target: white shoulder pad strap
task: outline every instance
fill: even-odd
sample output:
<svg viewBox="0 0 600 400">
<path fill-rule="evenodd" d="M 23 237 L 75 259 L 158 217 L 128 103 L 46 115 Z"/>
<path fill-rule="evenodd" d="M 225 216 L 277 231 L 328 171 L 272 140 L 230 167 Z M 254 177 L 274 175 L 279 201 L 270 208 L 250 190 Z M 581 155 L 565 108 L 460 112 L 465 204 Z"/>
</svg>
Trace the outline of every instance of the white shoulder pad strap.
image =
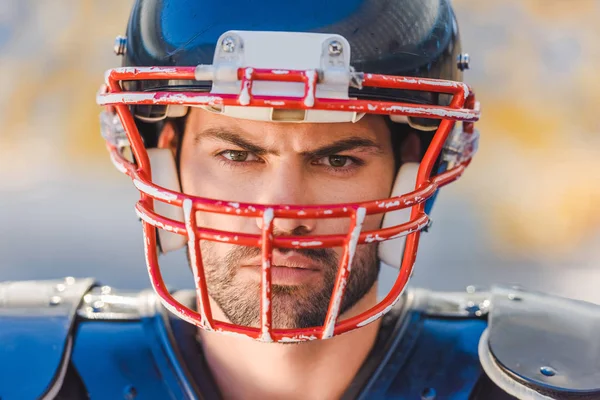
<svg viewBox="0 0 600 400">
<path fill-rule="evenodd" d="M 147 150 L 151 166 L 153 183 L 166 189 L 178 192 L 181 191 L 175 160 L 171 149 L 153 148 Z M 165 253 L 182 248 L 186 242 L 186 237 L 161 229 L 157 228 L 161 251 Z M 162 216 L 176 221 L 183 222 L 183 209 L 160 201 L 155 201 L 154 206 L 155 212 Z"/>
<path fill-rule="evenodd" d="M 415 190 L 417 175 L 419 167 L 419 163 L 405 163 L 400 168 L 396 177 L 391 197 L 399 196 Z M 401 264 L 405 246 L 405 236 L 399 238 L 385 241 L 380 243 L 378 251 L 380 260 L 388 265 L 399 269 Z M 410 218 L 412 207 L 402 209 L 386 213 L 383 220 L 382 228 L 386 228 L 408 222 Z"/>
<path fill-rule="evenodd" d="M 85 296 L 77 312 L 78 317 L 83 321 L 92 320 L 119 321 L 136 321 L 142 318 L 151 317 L 155 315 L 157 311 L 158 298 L 155 292 L 151 289 L 147 289 L 139 292 L 123 291 L 107 286 L 92 288 Z"/>
<path fill-rule="evenodd" d="M 491 309 L 488 328 L 481 338 L 479 349 L 480 360 L 486 373 L 494 383 L 510 394 L 520 399 L 535 399 L 566 398 L 579 395 L 589 395 L 593 398 L 600 398 L 600 309 L 598 305 L 531 292 L 516 288 L 494 287 L 492 291 Z"/>
</svg>

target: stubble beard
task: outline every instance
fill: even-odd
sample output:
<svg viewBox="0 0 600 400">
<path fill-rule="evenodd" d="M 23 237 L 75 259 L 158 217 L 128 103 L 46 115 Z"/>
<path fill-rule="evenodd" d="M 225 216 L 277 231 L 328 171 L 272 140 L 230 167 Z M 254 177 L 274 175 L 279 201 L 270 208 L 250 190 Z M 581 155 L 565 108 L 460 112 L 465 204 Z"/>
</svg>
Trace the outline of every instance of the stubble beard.
<svg viewBox="0 0 600 400">
<path fill-rule="evenodd" d="M 260 283 L 239 280 L 237 274 L 244 261 L 261 256 L 260 248 L 230 245 L 230 249 L 224 257 L 217 256 L 214 242 L 202 241 L 201 246 L 202 257 L 209 294 L 233 324 L 251 327 L 260 327 Z M 293 251 L 302 255 L 319 264 L 322 269 L 322 278 L 313 282 L 294 286 L 272 285 L 272 317 L 273 327 L 277 329 L 300 329 L 323 325 L 337 276 L 339 258 L 332 249 L 299 249 Z M 379 263 L 376 244 L 364 244 L 357 247 L 347 284 L 340 308 L 340 315 L 351 308 L 371 289 L 379 274 Z M 289 249 L 281 249 L 280 252 L 289 252 Z"/>
</svg>

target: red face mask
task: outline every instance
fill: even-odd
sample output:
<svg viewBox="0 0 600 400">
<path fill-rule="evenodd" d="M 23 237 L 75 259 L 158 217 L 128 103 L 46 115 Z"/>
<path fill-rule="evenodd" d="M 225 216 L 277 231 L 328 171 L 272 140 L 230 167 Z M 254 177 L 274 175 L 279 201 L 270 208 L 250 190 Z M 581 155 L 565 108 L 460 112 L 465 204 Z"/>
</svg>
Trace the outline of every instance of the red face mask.
<svg viewBox="0 0 600 400">
<path fill-rule="evenodd" d="M 241 67 L 231 72 L 237 84 L 237 93 L 164 91 L 131 92 L 123 89 L 122 81 L 155 80 L 179 81 L 212 80 L 220 73 L 215 65 L 194 67 L 165 67 L 119 68 L 107 71 L 106 86 L 98 95 L 97 102 L 110 110 L 104 116 L 103 132 L 111 158 L 117 169 L 129 176 L 142 195 L 135 208 L 142 221 L 146 261 L 152 286 L 166 308 L 181 318 L 206 330 L 238 334 L 262 341 L 286 342 L 328 338 L 358 328 L 376 320 L 390 310 L 400 297 L 411 275 L 416 256 L 421 230 L 429 224 L 429 218 L 425 211 L 425 204 L 439 188 L 457 179 L 468 165 L 476 149 L 478 136 L 472 124 L 479 119 L 479 110 L 473 93 L 466 84 L 459 82 L 349 72 L 347 87 L 354 86 L 430 92 L 452 96 L 448 107 L 389 101 L 321 98 L 317 94 L 317 89 L 324 77 L 323 70 L 289 70 Z M 197 106 L 218 107 L 261 107 L 277 110 L 320 110 L 332 112 L 347 112 L 436 119 L 441 121 L 419 166 L 414 190 L 399 194 L 392 192 L 392 197 L 360 203 L 317 205 L 273 205 L 236 203 L 187 195 L 159 184 L 154 180 L 150 157 L 138 130 L 131 109 L 131 105 Z M 300 249 L 340 247 L 344 248 L 324 325 L 299 329 L 274 329 L 272 325 L 271 292 L 271 262 L 274 248 Z M 261 318 L 259 327 L 248 327 L 217 320 L 212 315 L 199 240 L 213 241 L 260 248 L 262 256 L 262 273 L 260 297 Z M 385 246 L 386 241 L 406 235 L 404 252 L 395 263 L 401 269 L 390 292 L 372 308 L 360 314 L 342 321 L 337 320 L 356 248 L 358 244 L 380 242 L 378 246 Z M 184 306 L 170 294 L 164 283 L 158 261 L 157 229 L 179 236 L 186 241 L 197 290 L 197 311 Z M 320 219 L 341 217 L 350 218 L 350 230 L 345 234 L 333 235 L 273 236 L 273 220 L 277 218 L 294 219 L 304 218 Z M 217 213 L 263 219 L 261 235 L 217 230 L 199 226 L 195 212 Z M 407 222 L 383 225 L 380 229 L 362 232 L 362 223 L 366 216 L 391 212 L 410 208 L 410 217 Z M 303 87 L 303 94 L 293 97 L 254 92 L 252 87 L 261 82 L 295 83 L 295 87 Z M 168 204 L 183 217 L 172 218 L 158 211 L 158 204 Z M 446 170 L 432 172 L 441 155 L 445 157 Z M 128 160 L 123 151 L 129 146 L 135 163 Z"/>
</svg>

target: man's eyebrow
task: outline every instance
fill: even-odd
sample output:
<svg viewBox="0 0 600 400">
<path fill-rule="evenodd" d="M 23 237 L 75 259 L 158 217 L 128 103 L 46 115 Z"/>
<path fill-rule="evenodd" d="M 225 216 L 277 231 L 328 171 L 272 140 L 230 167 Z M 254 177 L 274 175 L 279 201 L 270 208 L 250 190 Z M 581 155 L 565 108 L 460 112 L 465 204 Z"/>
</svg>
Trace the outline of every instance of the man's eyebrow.
<svg viewBox="0 0 600 400">
<path fill-rule="evenodd" d="M 304 157 L 313 159 L 320 158 L 336 154 L 344 151 L 357 150 L 378 155 L 384 153 L 383 147 L 371 139 L 353 136 L 339 140 L 316 149 L 304 151 L 300 153 Z M 196 133 L 193 142 L 197 143 L 204 138 L 211 138 L 230 143 L 242 149 L 253 153 L 259 156 L 270 154 L 277 156 L 281 154 L 276 150 L 264 148 L 249 141 L 239 134 L 223 128 L 210 128 Z"/>
<path fill-rule="evenodd" d="M 260 156 L 268 154 L 279 155 L 279 152 L 275 150 L 266 149 L 251 142 L 246 139 L 239 134 L 222 128 L 209 128 L 195 134 L 194 142 L 198 144 L 200 140 L 204 138 L 211 138 L 230 143 L 246 151 L 248 151 Z"/>
<path fill-rule="evenodd" d="M 357 150 L 374 154 L 379 155 L 384 153 L 384 150 L 381 145 L 370 139 L 362 137 L 350 137 L 348 138 L 341 139 L 332 143 L 313 150 L 302 152 L 302 155 L 309 158 L 320 158 L 351 150 Z"/>
</svg>

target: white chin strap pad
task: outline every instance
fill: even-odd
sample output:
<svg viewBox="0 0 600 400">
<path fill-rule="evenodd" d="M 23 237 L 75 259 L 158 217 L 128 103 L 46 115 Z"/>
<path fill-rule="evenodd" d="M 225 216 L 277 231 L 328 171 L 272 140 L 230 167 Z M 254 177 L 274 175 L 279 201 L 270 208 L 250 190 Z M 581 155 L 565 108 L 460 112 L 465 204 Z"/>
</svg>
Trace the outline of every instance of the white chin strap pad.
<svg viewBox="0 0 600 400">
<path fill-rule="evenodd" d="M 147 150 L 151 166 L 152 174 L 152 180 L 154 184 L 173 191 L 180 192 L 181 190 L 175 160 L 171 149 L 152 148 Z M 184 247 L 187 241 L 185 236 L 157 228 L 161 252 L 166 253 Z M 156 213 L 164 217 L 177 221 L 183 222 L 183 211 L 181 207 L 177 207 L 160 201 L 154 201 L 154 209 Z"/>
<path fill-rule="evenodd" d="M 415 190 L 419 163 L 405 163 L 400 168 L 396 177 L 391 195 L 391 197 L 400 196 Z M 378 252 L 379 257 L 382 262 L 388 265 L 400 269 L 405 247 L 405 236 L 396 239 L 384 241 L 379 243 Z M 408 222 L 410 218 L 412 207 L 406 208 L 386 213 L 383 219 L 382 228 L 386 228 L 399 225 Z"/>
</svg>

